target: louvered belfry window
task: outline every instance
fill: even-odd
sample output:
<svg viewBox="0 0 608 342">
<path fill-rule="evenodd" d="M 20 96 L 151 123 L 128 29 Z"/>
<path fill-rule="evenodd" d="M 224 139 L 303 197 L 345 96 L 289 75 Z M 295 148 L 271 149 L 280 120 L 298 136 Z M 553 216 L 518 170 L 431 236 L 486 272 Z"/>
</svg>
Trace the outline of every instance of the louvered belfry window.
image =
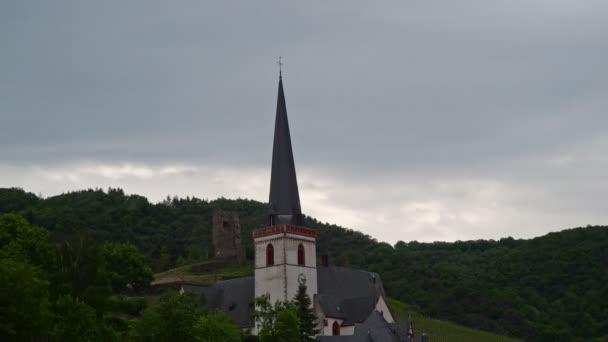
<svg viewBox="0 0 608 342">
<path fill-rule="evenodd" d="M 299 244 L 298 249 L 297 255 L 298 265 L 303 266 L 305 265 L 305 252 L 304 248 L 302 244 Z"/>
<path fill-rule="evenodd" d="M 270 242 L 267 246 L 266 251 L 266 262 L 267 266 L 270 266 L 274 265 L 274 249 L 272 244 Z"/>
</svg>

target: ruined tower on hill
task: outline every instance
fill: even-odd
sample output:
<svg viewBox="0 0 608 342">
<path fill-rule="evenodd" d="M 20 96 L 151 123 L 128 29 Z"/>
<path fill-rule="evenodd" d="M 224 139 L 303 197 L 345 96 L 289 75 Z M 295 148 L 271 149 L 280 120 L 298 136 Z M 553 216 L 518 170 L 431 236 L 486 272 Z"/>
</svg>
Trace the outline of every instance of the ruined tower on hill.
<svg viewBox="0 0 608 342">
<path fill-rule="evenodd" d="M 213 258 L 224 259 L 233 259 L 240 263 L 244 261 L 244 252 L 241 240 L 241 229 L 239 221 L 238 213 L 230 211 L 224 211 L 220 209 L 215 209 L 213 213 L 213 229 L 212 233 L 213 253 Z"/>
</svg>

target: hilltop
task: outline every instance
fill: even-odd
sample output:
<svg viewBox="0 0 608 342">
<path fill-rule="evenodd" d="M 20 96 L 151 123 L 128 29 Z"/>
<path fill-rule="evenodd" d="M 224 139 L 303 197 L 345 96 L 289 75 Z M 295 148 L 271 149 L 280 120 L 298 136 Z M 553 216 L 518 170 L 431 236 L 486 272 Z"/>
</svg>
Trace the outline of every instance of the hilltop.
<svg viewBox="0 0 608 342">
<path fill-rule="evenodd" d="M 306 226 L 319 230 L 319 243 L 328 246 L 332 263 L 376 271 L 381 274 L 388 295 L 420 309 L 419 314 L 456 322 L 466 326 L 500 334 L 541 341 L 604 340 L 608 337 L 608 286 L 608 227 L 598 226 L 571 229 L 528 240 L 512 239 L 424 243 L 400 241 L 393 246 L 356 231 L 305 217 Z M 52 240 L 59 241 L 85 235 L 100 241 L 131 242 L 139 248 L 157 273 L 179 266 L 206 260 L 210 250 L 212 211 L 217 208 L 239 212 L 243 237 L 251 236 L 251 232 L 265 223 L 266 203 L 242 199 L 231 200 L 222 198 L 210 201 L 196 198 L 168 198 L 160 203 L 150 203 L 145 197 L 125 194 L 119 189 L 78 191 L 43 199 L 19 189 L 0 189 L 0 213 L 12 212 L 19 213 L 32 223 L 50 229 Z M 244 237 L 246 256 L 250 261 L 253 256 L 252 241 Z"/>
</svg>

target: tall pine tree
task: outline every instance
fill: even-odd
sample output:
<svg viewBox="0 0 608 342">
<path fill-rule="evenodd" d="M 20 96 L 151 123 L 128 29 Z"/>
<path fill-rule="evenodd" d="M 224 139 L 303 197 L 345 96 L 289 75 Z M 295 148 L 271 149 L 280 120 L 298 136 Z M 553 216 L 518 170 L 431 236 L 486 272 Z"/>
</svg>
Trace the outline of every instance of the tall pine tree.
<svg viewBox="0 0 608 342">
<path fill-rule="evenodd" d="M 298 316 L 300 321 L 300 329 L 301 341 L 315 341 L 315 337 L 320 331 L 317 327 L 317 317 L 313 310 L 311 300 L 307 293 L 307 287 L 304 282 L 300 282 L 297 293 L 293 302 L 297 309 Z"/>
</svg>

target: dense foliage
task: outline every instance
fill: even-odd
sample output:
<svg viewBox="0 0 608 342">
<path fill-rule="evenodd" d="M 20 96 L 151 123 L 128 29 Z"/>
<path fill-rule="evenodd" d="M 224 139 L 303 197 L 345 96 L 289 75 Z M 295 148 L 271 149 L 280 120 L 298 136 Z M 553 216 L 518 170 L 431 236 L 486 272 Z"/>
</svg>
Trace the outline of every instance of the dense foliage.
<svg viewBox="0 0 608 342">
<path fill-rule="evenodd" d="M 255 321 L 258 328 L 258 337 L 260 342 L 292 342 L 301 340 L 300 323 L 298 316 L 298 309 L 292 302 L 282 302 L 278 301 L 272 304 L 269 295 L 265 294 L 255 299 L 256 310 L 255 311 Z"/>
<path fill-rule="evenodd" d="M 119 340 L 140 341 L 241 341 L 240 329 L 224 314 L 206 311 L 203 298 L 189 294 L 165 293 L 156 304 L 149 306 L 146 300 L 140 297 L 125 296 L 124 293 L 135 294 L 149 286 L 152 274 L 143 257 L 132 244 L 106 242 L 101 246 L 92 239 L 80 238 L 55 245 L 50 243 L 46 229 L 30 225 L 22 216 L 14 214 L 0 214 L 0 341 L 40 340 L 68 341 L 115 341 Z"/>
<path fill-rule="evenodd" d="M 418 306 L 426 314 L 484 330 L 541 341 L 602 340 L 608 337 L 608 227 L 594 226 L 568 230 L 529 240 L 511 239 L 424 243 L 414 241 L 398 243 L 392 246 L 358 232 L 306 218 L 306 226 L 319 230 L 319 245 L 328 247 L 332 263 L 378 271 L 390 296 Z M 266 204 L 254 201 L 218 199 L 210 201 L 193 198 L 170 198 L 155 204 L 140 196 L 126 195 L 119 189 L 79 191 L 44 199 L 18 189 L 0 189 L 0 213 L 17 212 L 35 225 L 47 228 L 53 241 L 73 240 L 77 236 L 86 235 L 98 242 L 131 243 L 141 251 L 154 270 L 165 270 L 178 264 L 204 259 L 211 251 L 211 219 L 214 208 L 237 211 L 240 217 L 247 257 L 253 259 L 251 232 L 265 223 Z M 15 256 L 30 250 L 28 258 L 41 264 L 35 269 L 28 267 L 30 261 L 15 261 L 0 265 L 17 276 L 41 279 L 25 291 L 44 291 L 45 277 L 39 278 L 36 273 L 44 271 L 45 250 L 26 243 L 23 247 L 6 247 Z M 37 320 L 42 330 L 48 323 L 43 302 L 41 306 Z M 72 279 L 73 287 L 78 288 L 78 279 Z M 34 242 L 43 238 L 36 235 Z"/>
<path fill-rule="evenodd" d="M 20 216 L 13 214 L 0 215 L 0 308 L 0 340 L 19 340 L 42 339 L 49 337 L 63 341 L 83 341 L 112 340 L 114 335 L 103 323 L 104 303 L 111 293 L 103 275 L 105 262 L 101 258 L 96 245 L 84 243 L 78 243 L 74 249 L 67 242 L 57 247 L 50 244 L 47 237 L 49 233 L 43 228 L 32 226 Z"/>
<path fill-rule="evenodd" d="M 235 342 L 241 340 L 240 330 L 235 323 L 222 313 L 208 312 L 204 306 L 204 299 L 198 298 L 194 295 L 189 293 L 179 294 L 175 292 L 168 292 L 163 295 L 157 304 L 149 307 L 143 313 L 141 319 L 134 322 L 127 338 L 132 341 L 156 341 L 160 342 L 179 341 L 220 341 Z"/>
</svg>

